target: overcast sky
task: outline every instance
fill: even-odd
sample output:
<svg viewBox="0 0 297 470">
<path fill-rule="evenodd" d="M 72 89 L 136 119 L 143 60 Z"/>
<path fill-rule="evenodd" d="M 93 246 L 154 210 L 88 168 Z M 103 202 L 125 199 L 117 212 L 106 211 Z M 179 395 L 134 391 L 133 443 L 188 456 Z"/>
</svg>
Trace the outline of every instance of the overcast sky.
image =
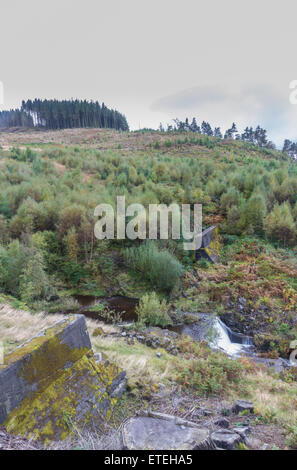
<svg viewBox="0 0 297 470">
<path fill-rule="evenodd" d="M 0 63 L 0 80 L 4 85 L 4 109 L 19 106 L 22 99 L 35 98 L 77 98 L 98 100 L 125 113 L 132 130 L 140 127 L 157 127 L 161 121 L 166 124 L 174 118 L 197 117 L 198 122 L 204 119 L 225 129 L 235 121 L 240 127 L 259 124 L 267 128 L 272 139 L 279 144 L 285 136 L 297 140 L 297 106 L 289 103 L 289 83 L 297 77 L 297 25 L 297 0 L 284 0 L 277 2 L 270 0 L 212 0 L 103 0 L 1 0 L 0 19 L 1 58 Z"/>
</svg>

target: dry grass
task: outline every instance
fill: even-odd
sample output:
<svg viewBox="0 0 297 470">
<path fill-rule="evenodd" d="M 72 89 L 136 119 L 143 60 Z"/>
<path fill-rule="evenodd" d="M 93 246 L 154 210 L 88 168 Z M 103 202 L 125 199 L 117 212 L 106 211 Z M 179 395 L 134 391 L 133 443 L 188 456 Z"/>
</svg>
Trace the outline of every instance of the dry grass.
<svg viewBox="0 0 297 470">
<path fill-rule="evenodd" d="M 33 314 L 28 311 L 16 309 L 5 303 L 0 303 L 0 338 L 4 343 L 6 352 L 7 351 L 35 336 L 43 330 L 50 327 L 55 323 L 62 320 L 64 316 L 60 314 L 47 314 L 43 312 Z M 92 342 L 97 342 L 93 334 L 96 328 L 104 328 L 105 334 L 112 334 L 117 332 L 117 328 L 112 325 L 107 325 L 102 322 L 98 322 L 88 319 L 86 321 L 88 329 Z"/>
<path fill-rule="evenodd" d="M 170 377 L 172 377 L 174 369 L 175 357 L 167 353 L 164 349 L 160 350 L 163 356 L 158 359 L 157 354 L 158 351 L 136 341 L 135 344 L 128 344 L 123 338 L 110 336 L 102 337 L 95 337 L 90 333 L 93 348 L 95 352 L 102 352 L 106 354 L 110 360 L 114 361 L 121 367 L 127 371 L 127 376 L 129 380 L 136 380 L 140 378 L 144 378 L 149 381 L 156 383 L 163 382 Z M 106 325 L 102 325 L 105 332 L 106 330 Z M 90 324 L 88 319 L 88 326 Z"/>
<path fill-rule="evenodd" d="M 72 436 L 62 441 L 54 442 L 47 448 L 50 450 L 122 450 L 122 440 L 120 430 L 118 430 L 108 426 L 104 431 L 95 428 L 90 430 L 88 429 L 80 430 L 73 424 L 73 429 Z"/>
<path fill-rule="evenodd" d="M 274 377 L 263 370 L 245 376 L 246 384 L 246 390 L 249 397 L 255 404 L 256 412 L 260 415 L 269 423 L 275 423 L 286 426 L 296 425 L 297 421 L 297 383 L 287 383 L 283 382 L 276 377 Z"/>
<path fill-rule="evenodd" d="M 41 331 L 49 327 L 59 320 L 62 320 L 63 316 L 59 315 L 47 315 L 43 313 L 33 314 L 27 311 L 19 310 L 13 308 L 6 304 L 0 304 L 0 339 L 3 341 L 6 352 L 36 335 Z"/>
</svg>

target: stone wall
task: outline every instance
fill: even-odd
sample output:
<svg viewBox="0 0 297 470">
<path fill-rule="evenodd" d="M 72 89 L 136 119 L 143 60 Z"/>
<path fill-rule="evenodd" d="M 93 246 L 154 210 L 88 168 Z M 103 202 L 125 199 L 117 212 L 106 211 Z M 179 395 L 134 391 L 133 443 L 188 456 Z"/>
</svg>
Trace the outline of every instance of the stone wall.
<svg viewBox="0 0 297 470">
<path fill-rule="evenodd" d="M 0 424 L 4 424 L 9 432 L 46 441 L 63 439 L 68 435 L 74 425 L 82 427 L 88 426 L 92 422 L 98 422 L 108 418 L 117 399 L 114 392 L 124 378 L 125 373 L 114 364 L 107 362 L 96 362 L 93 354 L 84 316 L 80 315 L 70 315 L 17 348 L 5 356 L 5 365 L 0 367 Z"/>
</svg>

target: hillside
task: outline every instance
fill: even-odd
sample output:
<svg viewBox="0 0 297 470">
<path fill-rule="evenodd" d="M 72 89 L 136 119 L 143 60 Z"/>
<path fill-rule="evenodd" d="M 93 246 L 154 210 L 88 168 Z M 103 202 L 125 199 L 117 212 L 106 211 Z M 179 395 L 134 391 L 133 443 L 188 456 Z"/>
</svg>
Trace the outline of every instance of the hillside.
<svg viewBox="0 0 297 470">
<path fill-rule="evenodd" d="M 120 132 L 108 129 L 28 130 L 17 128 L 0 134 L 0 301 L 20 309 L 55 314 L 83 311 L 93 320 L 88 320 L 94 350 L 103 351 L 128 371 L 130 394 L 122 400 L 123 416 L 114 416 L 115 425 L 151 400 L 158 409 L 194 418 L 193 395 L 199 406 L 207 406 L 218 412 L 218 396 L 228 400 L 243 397 L 253 400 L 257 409 L 254 425 L 264 426 L 261 432 L 268 435 L 271 446 L 296 446 L 296 416 L 290 412 L 296 405 L 296 375 L 293 368 L 276 373 L 267 371 L 246 358 L 235 361 L 218 352 L 211 352 L 204 342 L 200 343 L 181 336 L 171 336 L 172 350 L 167 350 L 162 342 L 164 331 L 154 327 L 168 327 L 178 332 L 181 324 L 195 322 L 197 312 L 218 315 L 233 331 L 250 336 L 261 359 L 289 358 L 292 343 L 297 337 L 297 164 L 280 152 L 233 140 L 223 140 L 189 132 Z M 184 250 L 181 240 L 159 240 L 150 244 L 136 240 L 96 240 L 94 236 L 94 209 L 100 202 L 114 205 L 118 195 L 126 196 L 126 205 L 136 202 L 147 208 L 149 204 L 203 204 L 203 227 L 218 226 L 217 249 L 221 260 L 213 265 L 205 259 L 196 261 L 193 253 Z M 23 320 L 23 335 L 13 336 L 18 323 L 17 316 L 8 328 L 9 315 L 1 319 L 0 324 L 7 348 L 30 337 Z M 134 340 L 139 331 L 146 335 L 160 335 L 156 348 L 151 346 L 152 340 L 143 343 Z M 172 393 L 180 393 L 181 403 L 174 410 L 170 404 Z M 123 331 L 119 324 L 123 320 L 142 320 Z M 127 304 L 129 299 L 141 304 L 136 309 Z M 34 314 L 34 332 L 40 322 Z M 162 399 L 162 385 L 167 391 Z"/>
</svg>

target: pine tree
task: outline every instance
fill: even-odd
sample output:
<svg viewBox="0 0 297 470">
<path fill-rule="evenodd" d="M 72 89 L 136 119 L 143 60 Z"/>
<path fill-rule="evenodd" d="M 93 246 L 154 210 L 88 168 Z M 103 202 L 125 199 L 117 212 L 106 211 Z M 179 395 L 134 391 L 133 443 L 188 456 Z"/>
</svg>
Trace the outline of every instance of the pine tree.
<svg viewBox="0 0 297 470">
<path fill-rule="evenodd" d="M 213 136 L 213 132 L 211 126 L 208 122 L 203 121 L 201 125 L 201 127 L 202 133 L 208 136 Z"/>
<path fill-rule="evenodd" d="M 289 204 L 286 202 L 280 205 L 276 204 L 270 214 L 266 218 L 264 222 L 264 227 L 268 238 L 273 241 L 277 241 L 281 242 L 285 246 L 294 243 L 296 236 L 296 228 Z"/>
<path fill-rule="evenodd" d="M 197 118 L 193 117 L 192 122 L 190 126 L 190 130 L 193 132 L 198 132 L 198 128 L 199 130 L 196 119 Z"/>
<path fill-rule="evenodd" d="M 49 129 L 59 129 L 81 127 L 107 127 L 125 131 L 130 129 L 125 116 L 112 109 L 108 109 L 103 102 L 102 106 L 97 102 L 93 102 L 74 100 L 65 100 L 61 101 L 55 100 L 45 100 L 35 99 L 34 101 L 28 100 L 27 102 L 23 101 L 20 109 L 0 112 L 0 128 L 7 127 L 39 127 Z"/>
<path fill-rule="evenodd" d="M 222 134 L 220 128 L 221 127 L 215 127 L 214 132 L 214 137 L 216 137 L 222 139 Z"/>
<path fill-rule="evenodd" d="M 224 136 L 224 139 L 234 139 L 234 135 L 238 132 L 237 129 L 236 125 L 233 121 L 233 123 L 230 129 L 227 129 Z"/>
</svg>

